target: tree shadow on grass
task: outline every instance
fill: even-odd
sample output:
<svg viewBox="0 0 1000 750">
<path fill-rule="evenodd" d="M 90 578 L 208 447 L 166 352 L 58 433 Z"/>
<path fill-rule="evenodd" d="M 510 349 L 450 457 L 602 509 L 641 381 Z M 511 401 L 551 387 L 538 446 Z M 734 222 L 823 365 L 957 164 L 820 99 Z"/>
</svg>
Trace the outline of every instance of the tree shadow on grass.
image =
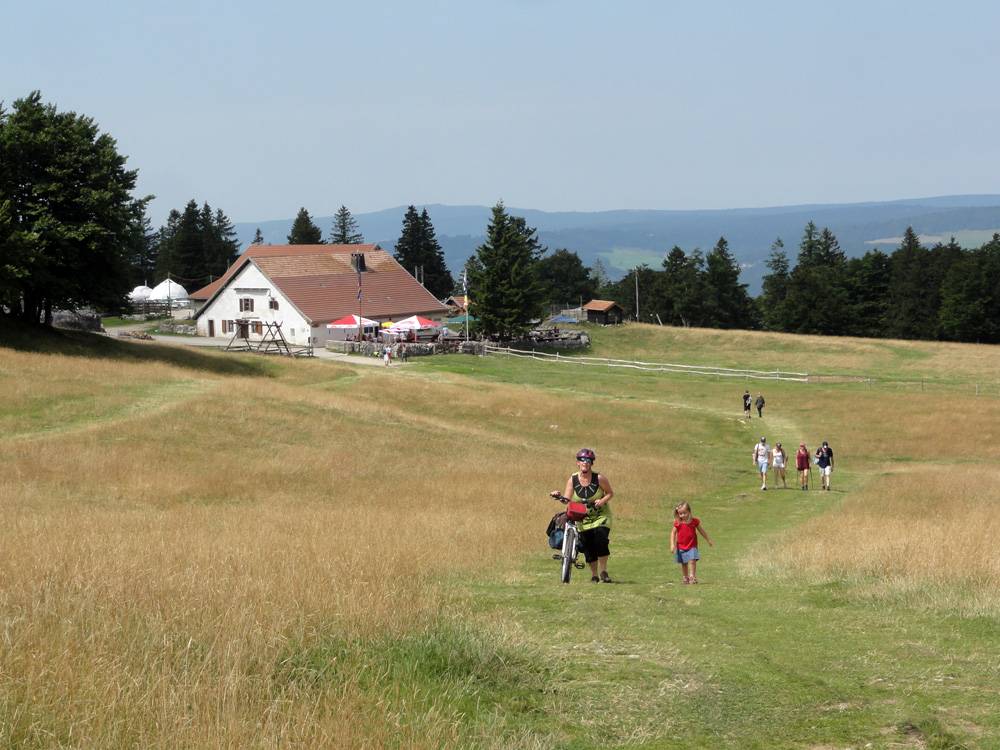
<svg viewBox="0 0 1000 750">
<path fill-rule="evenodd" d="M 116 360 L 138 363 L 161 363 L 214 374 L 268 377 L 274 376 L 272 365 L 264 360 L 250 361 L 244 358 L 229 358 L 197 351 L 192 348 L 115 339 L 101 334 L 28 325 L 0 318 L 0 347 L 26 352 Z"/>
</svg>

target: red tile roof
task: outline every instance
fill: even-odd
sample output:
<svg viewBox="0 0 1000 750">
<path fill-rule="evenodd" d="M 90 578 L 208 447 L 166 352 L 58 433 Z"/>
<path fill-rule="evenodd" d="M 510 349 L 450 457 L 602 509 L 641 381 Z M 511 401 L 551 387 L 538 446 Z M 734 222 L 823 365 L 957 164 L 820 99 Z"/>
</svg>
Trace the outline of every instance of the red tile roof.
<svg viewBox="0 0 1000 750">
<path fill-rule="evenodd" d="M 351 253 L 365 253 L 366 270 L 362 275 L 362 292 L 361 309 L 365 317 L 397 318 L 413 314 L 440 315 L 448 310 L 388 253 L 375 245 L 251 245 L 221 278 L 188 296 L 198 300 L 211 300 L 246 263 L 253 262 L 298 309 L 313 323 L 327 322 L 358 311 L 358 275 L 351 266 Z"/>
<path fill-rule="evenodd" d="M 600 300 L 595 299 L 585 304 L 582 308 L 586 310 L 599 311 L 603 312 L 608 311 L 613 307 L 618 307 L 621 309 L 620 305 L 614 301 Z"/>
</svg>

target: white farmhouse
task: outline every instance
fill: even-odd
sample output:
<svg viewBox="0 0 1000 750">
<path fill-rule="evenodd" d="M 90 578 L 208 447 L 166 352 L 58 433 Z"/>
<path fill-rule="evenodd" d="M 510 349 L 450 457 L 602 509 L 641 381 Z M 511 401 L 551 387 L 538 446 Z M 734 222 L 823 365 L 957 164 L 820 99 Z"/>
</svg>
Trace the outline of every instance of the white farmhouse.
<svg viewBox="0 0 1000 750">
<path fill-rule="evenodd" d="M 329 322 L 354 313 L 379 321 L 397 320 L 414 314 L 440 319 L 448 310 L 388 253 L 376 245 L 251 245 L 217 281 L 188 295 L 201 306 L 195 314 L 198 333 L 204 336 L 233 336 L 239 321 L 247 321 L 251 340 L 264 336 L 265 322 L 280 323 L 284 338 L 291 344 L 321 346 L 336 333 L 326 328 Z"/>
</svg>

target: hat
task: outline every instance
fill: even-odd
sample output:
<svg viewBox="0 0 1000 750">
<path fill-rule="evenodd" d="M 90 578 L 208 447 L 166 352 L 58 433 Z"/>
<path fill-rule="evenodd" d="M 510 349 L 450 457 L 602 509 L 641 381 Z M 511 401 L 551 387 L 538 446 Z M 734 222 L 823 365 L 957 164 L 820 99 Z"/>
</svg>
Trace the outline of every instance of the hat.
<svg viewBox="0 0 1000 750">
<path fill-rule="evenodd" d="M 762 443 L 767 441 L 765 436 L 761 436 L 760 440 Z"/>
</svg>

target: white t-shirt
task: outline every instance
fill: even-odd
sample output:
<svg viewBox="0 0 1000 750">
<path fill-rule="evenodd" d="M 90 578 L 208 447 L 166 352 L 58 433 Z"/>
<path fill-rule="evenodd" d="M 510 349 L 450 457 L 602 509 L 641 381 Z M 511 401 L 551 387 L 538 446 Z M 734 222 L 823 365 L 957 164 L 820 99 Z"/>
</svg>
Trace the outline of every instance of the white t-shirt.
<svg viewBox="0 0 1000 750">
<path fill-rule="evenodd" d="M 756 462 L 767 460 L 771 449 L 764 443 L 757 443 L 754 448 L 753 457 Z"/>
</svg>

